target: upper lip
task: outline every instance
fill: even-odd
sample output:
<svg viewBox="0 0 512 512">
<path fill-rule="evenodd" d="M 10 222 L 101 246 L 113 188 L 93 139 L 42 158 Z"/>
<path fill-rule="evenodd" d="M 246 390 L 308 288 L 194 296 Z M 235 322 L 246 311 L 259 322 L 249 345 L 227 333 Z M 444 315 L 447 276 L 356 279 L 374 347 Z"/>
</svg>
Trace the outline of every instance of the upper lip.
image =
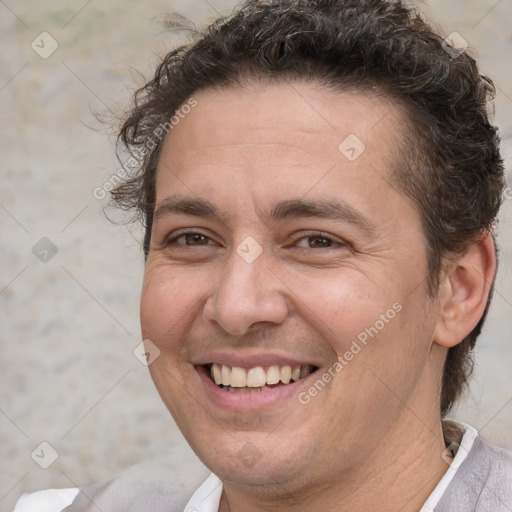
<svg viewBox="0 0 512 512">
<path fill-rule="evenodd" d="M 306 358 L 291 357 L 283 354 L 267 352 L 253 353 L 238 353 L 234 351 L 227 352 L 223 351 L 217 351 L 203 354 L 192 362 L 195 365 L 205 365 L 213 363 L 223 364 L 232 367 L 253 368 L 259 366 L 270 366 L 274 365 L 283 366 L 288 365 L 292 366 L 301 365 L 303 366 L 308 365 L 319 367 L 320 363 L 311 360 Z"/>
</svg>

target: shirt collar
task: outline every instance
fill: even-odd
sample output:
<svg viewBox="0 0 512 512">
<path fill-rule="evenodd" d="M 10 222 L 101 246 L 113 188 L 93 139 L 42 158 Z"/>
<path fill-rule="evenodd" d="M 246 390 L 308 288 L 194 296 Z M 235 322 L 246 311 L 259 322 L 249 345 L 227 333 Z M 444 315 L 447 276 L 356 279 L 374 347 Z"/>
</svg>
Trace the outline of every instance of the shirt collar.
<svg viewBox="0 0 512 512">
<path fill-rule="evenodd" d="M 212 473 L 202 485 L 195 492 L 185 507 L 184 512 L 218 512 L 221 497 L 223 489 L 223 485 L 221 480 L 216 475 Z"/>
<path fill-rule="evenodd" d="M 478 436 L 477 430 L 473 427 L 464 423 L 449 422 L 453 424 L 457 425 L 462 432 L 462 438 L 459 444 L 456 440 L 449 443 L 449 439 L 445 441 L 448 445 L 443 455 L 447 457 L 451 454 L 455 454 L 447 470 L 419 512 L 433 512 L 455 475 L 460 466 L 466 459 L 473 445 L 475 440 Z"/>
</svg>

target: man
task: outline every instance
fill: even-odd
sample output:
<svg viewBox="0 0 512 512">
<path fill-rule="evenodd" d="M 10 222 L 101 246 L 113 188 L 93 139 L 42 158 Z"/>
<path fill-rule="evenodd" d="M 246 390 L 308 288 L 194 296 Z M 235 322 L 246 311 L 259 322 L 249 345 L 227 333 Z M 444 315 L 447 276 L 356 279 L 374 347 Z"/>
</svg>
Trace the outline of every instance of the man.
<svg viewBox="0 0 512 512">
<path fill-rule="evenodd" d="M 35 510 L 42 499 L 62 499 L 53 510 L 250 512 L 257 511 L 501 511 L 512 510 L 512 455 L 482 439 L 473 427 L 444 420 L 465 387 L 471 371 L 471 354 L 489 305 L 496 268 L 493 230 L 504 184 L 497 132 L 489 123 L 485 107 L 494 88 L 469 55 L 447 46 L 414 11 L 397 2 L 381 0 L 280 0 L 247 3 L 237 14 L 212 26 L 195 44 L 170 52 L 144 89 L 120 134 L 121 143 L 143 159 L 139 173 L 114 191 L 118 206 L 136 209 L 145 223 L 146 268 L 141 301 L 141 324 L 148 354 L 157 354 L 149 369 L 161 397 L 194 451 L 212 473 L 204 483 L 161 480 L 150 473 L 134 473 L 102 485 L 39 493 L 23 499 L 16 510 Z"/>
</svg>

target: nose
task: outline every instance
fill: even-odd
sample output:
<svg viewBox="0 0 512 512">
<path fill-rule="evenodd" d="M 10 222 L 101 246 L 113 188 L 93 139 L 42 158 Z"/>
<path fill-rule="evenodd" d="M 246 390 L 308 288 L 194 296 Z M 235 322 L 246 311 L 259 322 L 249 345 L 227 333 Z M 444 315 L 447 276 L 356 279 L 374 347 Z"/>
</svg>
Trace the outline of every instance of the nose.
<svg viewBox="0 0 512 512">
<path fill-rule="evenodd" d="M 203 316 L 206 321 L 217 323 L 226 333 L 240 336 L 245 334 L 260 324 L 261 326 L 278 325 L 284 322 L 288 314 L 288 305 L 284 291 L 286 287 L 278 277 L 267 266 L 263 254 L 254 262 L 248 263 L 241 258 L 237 254 L 233 254 L 226 271 L 205 304 Z"/>
</svg>

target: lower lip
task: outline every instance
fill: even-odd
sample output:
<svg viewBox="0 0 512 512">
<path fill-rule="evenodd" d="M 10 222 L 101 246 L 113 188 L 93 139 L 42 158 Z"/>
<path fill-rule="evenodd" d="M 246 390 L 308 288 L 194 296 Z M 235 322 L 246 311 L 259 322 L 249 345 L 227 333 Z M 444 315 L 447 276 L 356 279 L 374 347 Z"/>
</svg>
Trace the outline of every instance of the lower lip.
<svg viewBox="0 0 512 512">
<path fill-rule="evenodd" d="M 249 411 L 273 406 L 293 397 L 298 401 L 297 397 L 300 390 L 315 375 L 316 371 L 292 383 L 266 390 L 249 392 L 231 392 L 216 385 L 211 379 L 207 372 L 206 368 L 202 366 L 196 366 L 195 368 L 200 378 L 209 399 L 216 405 L 224 409 L 234 411 Z"/>
</svg>

